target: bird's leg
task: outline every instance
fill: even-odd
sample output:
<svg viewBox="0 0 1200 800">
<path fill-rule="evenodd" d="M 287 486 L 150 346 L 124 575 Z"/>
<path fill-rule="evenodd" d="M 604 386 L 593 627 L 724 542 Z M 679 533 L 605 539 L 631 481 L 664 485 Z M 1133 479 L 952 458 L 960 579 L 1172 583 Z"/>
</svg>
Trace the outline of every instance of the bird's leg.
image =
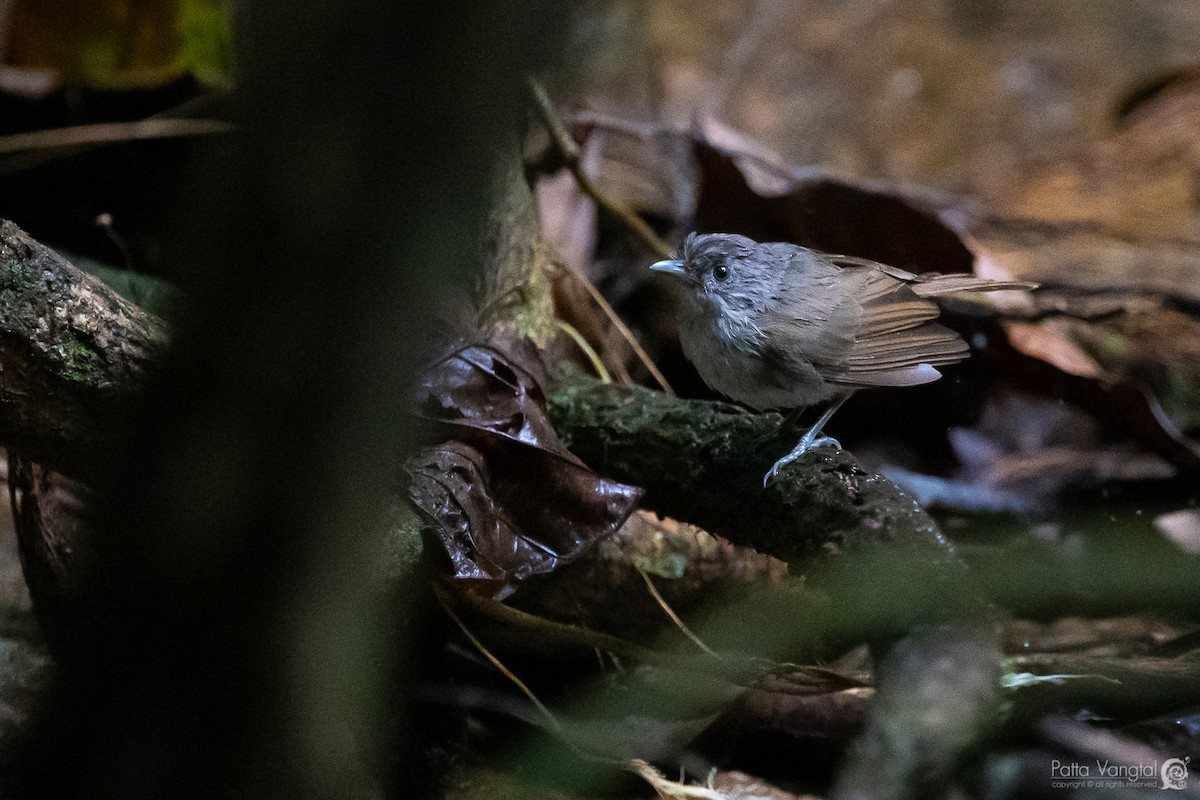
<svg viewBox="0 0 1200 800">
<path fill-rule="evenodd" d="M 806 408 L 803 406 L 792 409 L 785 415 L 780 425 L 780 431 L 791 431 L 799 429 L 799 422 L 802 415 Z"/>
<path fill-rule="evenodd" d="M 840 443 L 831 437 L 821 435 L 821 431 L 840 407 L 854 393 L 850 391 L 834 399 L 810 429 L 803 435 L 798 443 L 790 452 L 775 463 L 764 477 L 764 487 L 774 478 L 783 467 L 797 459 L 810 449 L 822 446 L 830 445 L 840 448 Z"/>
<path fill-rule="evenodd" d="M 810 448 L 830 444 L 840 449 L 841 444 L 831 437 L 820 435 L 824 427 L 836 412 L 849 398 L 854 392 L 849 391 L 839 397 L 835 398 L 810 429 L 805 433 L 797 447 L 801 453 Z"/>
</svg>

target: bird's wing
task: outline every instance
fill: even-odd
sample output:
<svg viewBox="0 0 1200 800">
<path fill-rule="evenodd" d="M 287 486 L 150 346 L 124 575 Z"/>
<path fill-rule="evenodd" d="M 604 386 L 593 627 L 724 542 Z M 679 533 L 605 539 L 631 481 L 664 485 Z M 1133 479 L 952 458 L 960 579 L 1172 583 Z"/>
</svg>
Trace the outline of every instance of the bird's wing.
<svg viewBox="0 0 1200 800">
<path fill-rule="evenodd" d="M 825 381 L 855 385 L 900 386 L 927 383 L 941 377 L 935 366 L 963 361 L 970 353 L 966 344 L 954 331 L 932 322 L 939 314 L 938 305 L 918 294 L 919 277 L 907 271 L 863 259 L 836 256 L 832 261 L 844 270 L 853 272 L 843 284 L 848 291 L 847 299 L 859 312 L 851 333 L 852 342 L 842 356 L 830 363 L 815 365 Z"/>
<path fill-rule="evenodd" d="M 936 303 L 923 297 L 917 290 L 921 280 L 919 276 L 904 270 L 864 259 L 845 256 L 836 256 L 829 259 L 844 272 L 840 284 L 850 305 L 859 311 L 851 337 L 857 342 L 867 342 L 883 337 L 893 340 L 901 340 L 893 334 L 917 327 L 938 317 L 940 310 Z"/>
<path fill-rule="evenodd" d="M 828 365 L 815 365 L 825 380 L 837 383 L 870 386 L 901 386 L 927 383 L 941 377 L 935 366 L 959 362 L 968 357 L 969 351 L 965 341 L 953 331 L 940 325 L 927 322 L 916 327 L 878 337 L 856 340 L 840 363 Z"/>
<path fill-rule="evenodd" d="M 864 269 L 872 271 L 877 271 L 903 282 L 911 282 L 920 280 L 920 276 L 916 274 L 890 265 L 864 258 L 844 255 L 828 255 L 827 259 L 838 267 L 852 269 Z"/>
</svg>

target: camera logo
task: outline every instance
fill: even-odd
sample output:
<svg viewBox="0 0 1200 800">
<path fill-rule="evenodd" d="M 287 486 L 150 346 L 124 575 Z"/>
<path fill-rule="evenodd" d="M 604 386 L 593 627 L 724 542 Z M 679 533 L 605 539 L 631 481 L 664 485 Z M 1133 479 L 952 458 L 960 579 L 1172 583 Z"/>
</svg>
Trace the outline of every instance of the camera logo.
<svg viewBox="0 0 1200 800">
<path fill-rule="evenodd" d="M 1175 758 L 1164 761 L 1161 767 L 1160 775 L 1162 782 L 1161 790 L 1185 790 L 1187 786 L 1188 768 L 1190 757 L 1185 759 Z"/>
</svg>

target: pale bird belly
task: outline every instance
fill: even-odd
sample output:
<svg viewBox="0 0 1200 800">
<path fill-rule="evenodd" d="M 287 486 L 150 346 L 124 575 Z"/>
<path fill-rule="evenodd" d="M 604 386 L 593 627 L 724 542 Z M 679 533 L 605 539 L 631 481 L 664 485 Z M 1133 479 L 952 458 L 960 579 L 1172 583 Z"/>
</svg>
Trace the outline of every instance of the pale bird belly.
<svg viewBox="0 0 1200 800">
<path fill-rule="evenodd" d="M 805 365 L 802 370 L 784 373 L 755 354 L 731 347 L 722 346 L 698 348 L 694 346 L 695 337 L 684 336 L 682 343 L 685 354 L 710 388 L 732 399 L 758 410 L 771 409 L 788 409 L 817 404 L 831 399 L 840 392 L 821 378 L 811 366 Z"/>
</svg>

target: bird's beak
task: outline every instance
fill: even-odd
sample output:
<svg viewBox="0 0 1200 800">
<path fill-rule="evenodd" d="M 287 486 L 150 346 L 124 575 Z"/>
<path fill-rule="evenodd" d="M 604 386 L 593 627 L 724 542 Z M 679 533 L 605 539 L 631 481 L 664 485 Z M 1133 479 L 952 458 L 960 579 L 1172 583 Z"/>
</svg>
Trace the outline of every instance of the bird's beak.
<svg viewBox="0 0 1200 800">
<path fill-rule="evenodd" d="M 682 278 L 686 276 L 685 261 L 673 259 L 659 261 L 651 265 L 649 269 L 659 272 L 671 275 L 678 278 Z"/>
</svg>

